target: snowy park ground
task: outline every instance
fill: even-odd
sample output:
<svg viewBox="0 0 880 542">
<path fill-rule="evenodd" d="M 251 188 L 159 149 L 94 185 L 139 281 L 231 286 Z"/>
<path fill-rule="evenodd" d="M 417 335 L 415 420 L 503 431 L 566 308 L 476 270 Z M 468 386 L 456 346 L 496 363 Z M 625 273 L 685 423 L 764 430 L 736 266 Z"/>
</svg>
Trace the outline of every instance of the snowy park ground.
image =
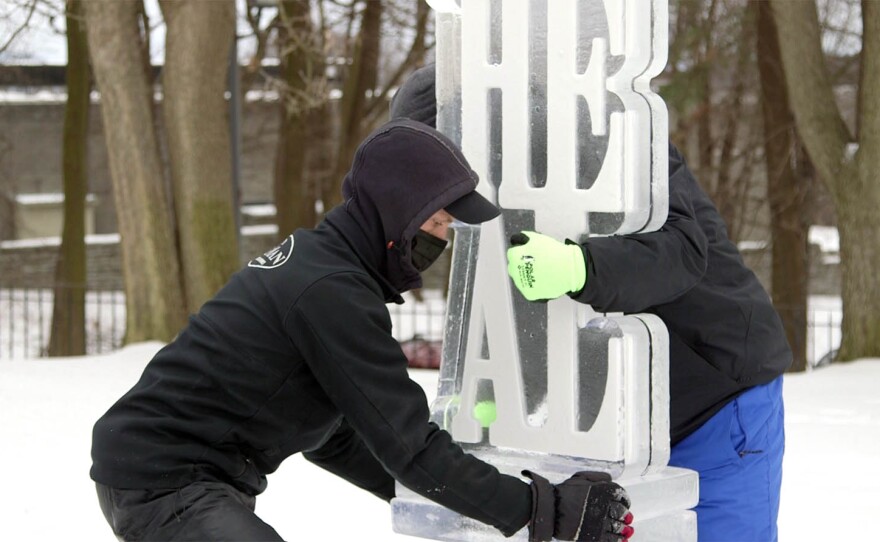
<svg viewBox="0 0 880 542">
<path fill-rule="evenodd" d="M 91 427 L 95 420 L 134 383 L 160 343 L 140 343 L 107 355 L 78 358 L 0 360 L 0 427 L 2 431 L 0 463 L 3 467 L 3 484 L 0 493 L 0 541 L 115 541 L 100 512 L 89 476 Z M 785 377 L 787 448 L 784 467 L 780 536 L 782 542 L 827 541 L 855 537 L 861 540 L 876 539 L 876 530 L 869 525 L 880 505 L 880 398 L 875 388 L 880 382 L 880 359 L 869 359 Z M 288 460 L 269 480 L 268 491 L 258 498 L 257 513 L 289 540 L 416 540 L 391 532 L 389 507 L 382 501 L 313 466 L 296 456 Z M 430 401 L 435 392 L 437 372 L 413 369 L 412 377 L 424 387 Z"/>
</svg>

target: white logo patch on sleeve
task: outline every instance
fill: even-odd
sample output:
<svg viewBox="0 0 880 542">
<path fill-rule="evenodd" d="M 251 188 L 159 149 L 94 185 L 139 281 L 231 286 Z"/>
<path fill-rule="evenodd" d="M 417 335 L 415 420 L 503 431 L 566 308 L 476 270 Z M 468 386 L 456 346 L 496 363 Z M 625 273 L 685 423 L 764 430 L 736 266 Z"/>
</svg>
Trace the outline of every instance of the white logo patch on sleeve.
<svg viewBox="0 0 880 542">
<path fill-rule="evenodd" d="M 294 238 L 292 234 L 287 238 L 281 244 L 259 256 L 255 258 L 248 263 L 248 267 L 264 269 L 273 269 L 279 267 L 289 260 L 292 254 L 294 242 Z"/>
</svg>

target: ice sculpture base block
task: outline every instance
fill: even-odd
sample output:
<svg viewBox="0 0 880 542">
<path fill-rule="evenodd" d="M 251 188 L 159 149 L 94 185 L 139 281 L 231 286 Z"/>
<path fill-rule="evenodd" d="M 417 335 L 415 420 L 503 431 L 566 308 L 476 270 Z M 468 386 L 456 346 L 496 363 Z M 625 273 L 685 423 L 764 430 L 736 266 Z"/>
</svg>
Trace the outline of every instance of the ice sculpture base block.
<svg viewBox="0 0 880 542">
<path fill-rule="evenodd" d="M 632 501 L 632 509 L 635 519 L 634 525 L 640 542 L 657 542 L 674 540 L 678 542 L 695 542 L 697 538 L 696 514 L 690 509 L 696 506 L 699 496 L 698 488 L 699 478 L 695 471 L 667 466 L 653 474 L 616 479 L 627 491 Z M 397 533 L 434 540 L 465 542 L 500 541 L 506 539 L 492 527 L 456 513 L 420 496 L 398 484 L 395 498 L 391 501 L 393 530 Z M 467 451 L 473 455 L 496 466 L 502 473 L 519 476 L 521 469 L 526 467 L 540 473 L 554 483 L 561 482 L 578 469 L 600 468 L 582 463 L 578 467 L 575 459 L 538 454 L 527 464 L 523 464 L 522 459 L 501 453 L 496 449 L 476 447 Z M 528 540 L 525 528 L 509 540 Z"/>
<path fill-rule="evenodd" d="M 402 497 L 392 500 L 393 520 L 393 530 L 398 533 L 422 538 L 452 542 L 496 542 L 504 540 L 519 541 L 529 540 L 527 529 L 523 529 L 508 539 L 503 536 L 498 530 L 461 515 L 421 498 Z M 649 519 L 635 521 L 633 525 L 639 542 L 697 542 L 697 524 L 695 511 L 685 510 Z"/>
</svg>

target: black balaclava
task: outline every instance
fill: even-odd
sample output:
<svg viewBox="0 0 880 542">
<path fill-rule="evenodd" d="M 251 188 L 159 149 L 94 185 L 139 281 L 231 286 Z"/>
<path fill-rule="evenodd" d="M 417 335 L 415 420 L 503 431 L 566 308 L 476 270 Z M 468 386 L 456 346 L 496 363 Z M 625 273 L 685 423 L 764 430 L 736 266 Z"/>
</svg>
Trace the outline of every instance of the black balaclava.
<svg viewBox="0 0 880 542">
<path fill-rule="evenodd" d="M 424 231 L 418 230 L 412 241 L 411 252 L 411 260 L 414 266 L 418 271 L 423 272 L 441 256 L 448 243 L 445 239 L 439 238 Z"/>
<path fill-rule="evenodd" d="M 344 209 L 362 230 L 362 242 L 349 232 L 344 234 L 361 249 L 370 252 L 363 259 L 376 265 L 378 271 L 398 293 L 422 286 L 420 273 L 413 263 L 411 254 L 412 242 L 420 228 L 434 213 L 476 190 L 478 178 L 458 148 L 441 133 L 421 123 L 406 119 L 397 119 L 387 123 L 372 133 L 357 149 L 352 166 L 343 183 Z M 337 222 L 329 215 L 330 224 Z"/>
</svg>

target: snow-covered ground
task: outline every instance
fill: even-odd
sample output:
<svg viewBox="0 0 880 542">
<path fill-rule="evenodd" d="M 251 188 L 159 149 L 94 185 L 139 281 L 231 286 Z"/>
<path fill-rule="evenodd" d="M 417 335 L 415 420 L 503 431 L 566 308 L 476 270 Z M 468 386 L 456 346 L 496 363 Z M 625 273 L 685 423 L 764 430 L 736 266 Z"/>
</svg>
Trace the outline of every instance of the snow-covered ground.
<svg viewBox="0 0 880 542">
<path fill-rule="evenodd" d="M 0 540 L 17 541 L 115 541 L 99 510 L 92 483 L 88 478 L 90 433 L 93 422 L 134 383 L 148 360 L 161 344 L 144 342 L 104 356 L 61 359 L 0 360 L 0 465 L 4 466 L 0 498 Z M 880 398 L 875 389 L 880 380 L 880 359 L 869 359 L 785 377 L 787 447 L 779 535 L 783 542 L 828 541 L 854 537 L 864 541 L 874 539 L 877 530 L 869 526 L 880 502 Z M 415 540 L 391 531 L 389 507 L 385 503 L 296 457 L 291 458 L 271 477 L 267 492 L 258 499 L 257 512 L 290 540 Z M 413 369 L 412 376 L 434 397 L 437 372 Z"/>
</svg>

